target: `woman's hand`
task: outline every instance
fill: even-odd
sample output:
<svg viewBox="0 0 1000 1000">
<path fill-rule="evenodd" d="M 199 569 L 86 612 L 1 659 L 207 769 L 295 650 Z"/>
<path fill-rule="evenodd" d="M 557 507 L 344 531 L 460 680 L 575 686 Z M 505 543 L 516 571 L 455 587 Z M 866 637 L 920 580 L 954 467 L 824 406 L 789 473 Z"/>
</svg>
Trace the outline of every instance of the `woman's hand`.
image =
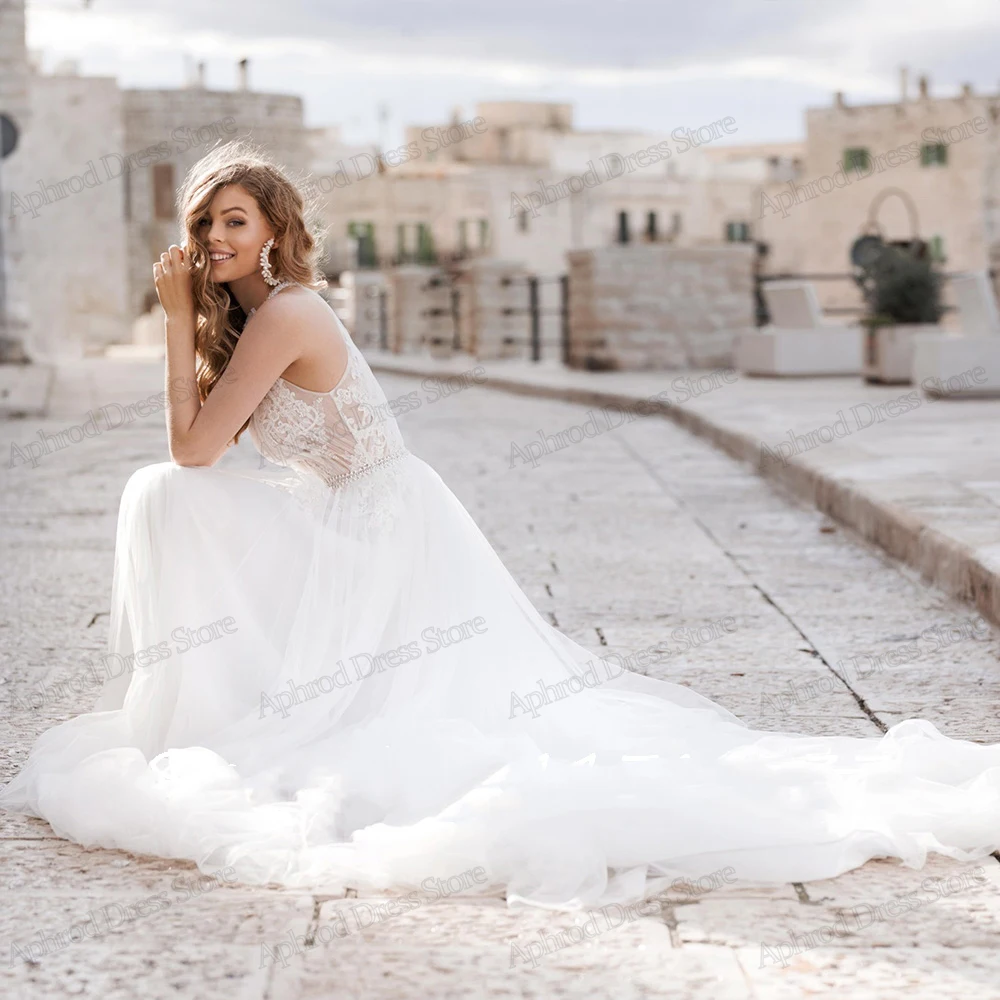
<svg viewBox="0 0 1000 1000">
<path fill-rule="evenodd" d="M 161 254 L 159 262 L 155 264 L 153 270 L 155 287 L 161 305 L 168 319 L 183 318 L 193 318 L 194 310 L 194 303 L 189 261 L 180 247 L 172 244 L 168 251 Z"/>
</svg>

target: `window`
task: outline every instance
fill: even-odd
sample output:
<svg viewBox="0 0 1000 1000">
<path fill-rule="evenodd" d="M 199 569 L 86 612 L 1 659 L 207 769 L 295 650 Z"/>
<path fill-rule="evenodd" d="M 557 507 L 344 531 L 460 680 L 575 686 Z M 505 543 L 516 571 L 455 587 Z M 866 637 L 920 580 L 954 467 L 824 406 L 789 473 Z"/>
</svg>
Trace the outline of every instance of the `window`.
<svg viewBox="0 0 1000 1000">
<path fill-rule="evenodd" d="M 681 234 L 682 230 L 682 215 L 678 212 L 674 212 L 672 215 L 671 228 L 671 233 L 670 231 L 671 238 L 675 238 Z"/>
<path fill-rule="evenodd" d="M 627 211 L 619 211 L 618 216 L 617 243 L 621 244 L 626 244 L 630 242 L 629 219 Z"/>
<path fill-rule="evenodd" d="M 654 242 L 658 239 L 657 214 L 655 211 L 649 211 L 647 214 L 645 235 L 648 241 Z"/>
<path fill-rule="evenodd" d="M 485 218 L 479 219 L 479 245 L 481 249 L 487 249 L 490 244 L 490 237 L 489 220 Z"/>
<path fill-rule="evenodd" d="M 528 232 L 528 213 L 526 209 L 519 209 L 517 216 L 517 227 L 520 232 Z"/>
<path fill-rule="evenodd" d="M 417 223 L 417 251 L 416 255 L 418 263 L 428 264 L 432 264 L 436 262 L 436 254 L 434 246 L 433 236 L 430 227 L 425 223 Z"/>
<path fill-rule="evenodd" d="M 939 165 L 943 166 L 947 164 L 947 146 L 943 144 L 925 144 L 921 146 L 921 166 L 925 166 Z"/>
<path fill-rule="evenodd" d="M 357 267 L 362 268 L 372 268 L 377 266 L 377 257 L 375 243 L 374 223 L 369 222 L 349 222 L 348 227 L 348 237 L 357 241 L 356 245 Z"/>
<path fill-rule="evenodd" d="M 466 254 L 469 248 L 468 233 L 468 220 L 463 219 L 458 221 L 458 252 L 462 254 Z"/>
<path fill-rule="evenodd" d="M 159 163 L 152 166 L 154 218 L 158 220 L 172 220 L 174 216 L 175 191 L 174 180 L 174 167 L 172 163 Z"/>
<path fill-rule="evenodd" d="M 856 172 L 867 171 L 870 169 L 871 160 L 869 150 L 865 147 L 850 147 L 844 150 L 843 164 L 843 168 L 845 172 L 852 170 Z"/>
<path fill-rule="evenodd" d="M 397 246 L 396 251 L 399 262 L 404 262 L 407 258 L 409 250 L 409 242 L 407 238 L 407 233 L 408 227 L 403 223 L 399 223 L 396 228 L 397 238 Z"/>
<path fill-rule="evenodd" d="M 749 224 L 745 222 L 726 222 L 726 240 L 729 242 L 747 242 L 751 240 Z"/>
<path fill-rule="evenodd" d="M 947 259 L 945 252 L 943 237 L 939 235 L 934 235 L 929 242 L 929 248 L 931 259 L 938 263 L 944 263 Z"/>
</svg>

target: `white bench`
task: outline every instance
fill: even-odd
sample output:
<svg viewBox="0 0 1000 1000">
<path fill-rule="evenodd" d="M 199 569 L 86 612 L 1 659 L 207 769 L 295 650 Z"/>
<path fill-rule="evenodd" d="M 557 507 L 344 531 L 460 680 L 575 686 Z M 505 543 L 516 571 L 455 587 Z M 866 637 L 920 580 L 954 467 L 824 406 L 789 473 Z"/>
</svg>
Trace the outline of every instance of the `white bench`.
<svg viewBox="0 0 1000 1000">
<path fill-rule="evenodd" d="M 950 282 L 950 288 L 957 308 L 960 328 L 959 334 L 948 332 L 917 334 L 914 339 L 912 370 L 912 381 L 921 387 L 927 395 L 937 397 L 968 397 L 1000 395 L 1000 313 L 987 271 L 978 271 L 954 276 Z"/>
<path fill-rule="evenodd" d="M 862 333 L 859 326 L 826 323 L 814 287 L 810 282 L 797 280 L 780 280 L 764 283 L 763 292 L 772 321 L 768 326 L 740 334 L 736 343 L 735 356 L 736 365 L 745 375 L 800 376 L 857 374 L 862 370 Z"/>
</svg>

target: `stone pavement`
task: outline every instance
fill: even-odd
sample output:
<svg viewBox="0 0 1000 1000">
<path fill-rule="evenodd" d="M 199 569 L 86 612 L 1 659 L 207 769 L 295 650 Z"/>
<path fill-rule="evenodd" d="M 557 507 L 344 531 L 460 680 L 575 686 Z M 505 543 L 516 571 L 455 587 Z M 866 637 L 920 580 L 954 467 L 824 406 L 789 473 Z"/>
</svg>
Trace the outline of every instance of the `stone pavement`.
<svg viewBox="0 0 1000 1000">
<path fill-rule="evenodd" d="M 392 916 L 382 900 L 317 896 L 298 891 L 190 881 L 197 871 L 187 863 L 84 849 L 56 838 L 45 823 L 1 814 L 0 996 L 31 1000 L 62 996 L 228 1000 L 496 998 L 820 998 L 1000 999 L 1000 863 L 994 858 L 965 864 L 933 859 L 921 872 L 880 861 L 828 882 L 775 886 L 707 881 L 702 887 L 675 886 L 643 914 L 610 908 L 581 916 L 506 908 L 502 900 L 452 896 Z M 659 417 L 637 420 L 526 462 L 530 441 L 586 424 L 587 407 L 556 399 L 515 397 L 474 385 L 447 395 L 449 383 L 388 374 L 381 379 L 390 398 L 409 401 L 400 422 L 410 448 L 433 465 L 470 511 L 531 598 L 556 626 L 601 655 L 657 649 L 647 673 L 694 687 L 761 729 L 874 737 L 906 717 L 926 717 L 949 735 L 985 742 L 1000 741 L 1000 634 L 963 605 L 772 482 Z M 71 675 L 104 650 L 117 499 L 134 468 L 166 458 L 161 412 L 138 415 L 134 402 L 156 398 L 161 373 L 154 365 L 94 363 L 55 373 L 46 420 L 20 419 L 0 424 L 4 455 L 63 429 L 86 426 L 87 410 L 98 409 L 95 435 L 3 472 L 3 549 L 0 780 L 15 772 L 39 732 L 90 707 L 84 697 L 54 697 L 36 710 L 14 709 L 12 697 Z M 95 913 L 101 933 L 72 944 L 64 933 Z M 258 462 L 245 441 L 223 460 L 234 465 Z M 157 908 L 125 909 L 159 894 Z"/>
<path fill-rule="evenodd" d="M 22 365 L 0 364 L 0 418 L 44 417 L 54 374 L 53 369 L 47 365 Z"/>
<path fill-rule="evenodd" d="M 574 401 L 596 407 L 633 407 L 641 400 L 647 412 L 654 409 L 753 467 L 919 571 L 926 578 L 960 599 L 970 601 L 991 620 L 1000 624 L 1000 451 L 993 447 L 1000 422 L 1000 399 L 933 398 L 913 386 L 867 386 L 859 377 L 774 379 L 740 376 L 735 371 L 630 373 L 570 371 L 560 365 L 505 361 L 483 363 L 481 370 L 489 385 L 499 389 Z M 369 356 L 375 370 L 430 376 L 471 370 L 478 362 L 461 356 L 444 361 L 378 352 Z M 955 384 L 975 385 L 975 373 L 954 373 Z"/>
</svg>

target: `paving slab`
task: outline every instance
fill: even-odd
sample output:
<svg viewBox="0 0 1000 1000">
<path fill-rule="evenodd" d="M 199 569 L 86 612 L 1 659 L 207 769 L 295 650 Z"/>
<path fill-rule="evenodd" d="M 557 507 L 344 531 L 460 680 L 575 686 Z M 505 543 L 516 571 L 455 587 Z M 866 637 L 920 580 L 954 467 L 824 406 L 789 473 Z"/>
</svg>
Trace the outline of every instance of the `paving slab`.
<svg viewBox="0 0 1000 1000">
<path fill-rule="evenodd" d="M 475 387 L 436 401 L 414 376 L 385 375 L 389 397 L 415 392 L 425 404 L 399 421 L 410 448 L 438 469 L 543 613 L 597 655 L 628 655 L 649 647 L 664 653 L 642 669 L 711 696 L 759 729 L 874 737 L 901 718 L 923 714 L 951 736 L 998 741 L 998 629 L 961 627 L 977 613 L 807 502 L 785 482 L 767 479 L 660 416 L 646 417 L 543 457 L 536 465 L 509 462 L 513 443 L 585 421 L 588 406 L 543 395 L 526 398 Z M 338 912 L 376 912 L 382 898 L 333 898 L 269 887 L 230 886 L 185 900 L 173 883 L 195 872 L 187 863 L 80 847 L 57 839 L 44 822 L 0 814 L 0 996 L 26 1000 L 65 996 L 217 1000 L 494 998 L 831 998 L 1000 999 L 999 862 L 983 859 L 987 881 L 790 957 L 786 965 L 761 962 L 761 946 L 835 921 L 839 913 L 921 891 L 924 878 L 960 878 L 972 865 L 934 858 L 920 873 L 880 861 L 828 882 L 777 886 L 737 883 L 697 897 L 671 899 L 657 912 L 619 922 L 613 910 L 600 935 L 574 943 L 579 916 L 507 907 L 501 899 L 449 899 L 361 927 L 320 947 Z M 35 737 L 55 722 L 90 708 L 94 697 L 62 688 L 36 709 L 29 693 L 75 677 L 106 642 L 114 525 L 121 488 L 137 466 L 165 460 L 162 414 L 153 414 L 5 471 L 0 479 L 0 552 L 9 571 L 0 590 L 0 779 L 15 772 Z M 94 408 L 154 395 L 163 376 L 160 366 L 107 363 L 57 370 L 47 416 L 0 422 L 0 448 L 79 424 Z M 11 946 L 68 928 L 88 912 L 165 892 L 171 906 L 102 935 L 8 967 Z M 730 617 L 737 630 L 693 645 L 691 633 Z M 222 460 L 233 468 L 259 465 L 246 440 Z M 265 949 L 300 939 L 314 945 L 275 963 Z M 893 655 L 899 662 L 874 671 L 846 670 L 843 663 Z M 924 638 L 949 625 L 960 630 L 948 644 Z"/>
<path fill-rule="evenodd" d="M 568 400 L 590 407 L 601 433 L 615 434 L 630 424 L 636 411 L 656 412 L 703 437 L 762 474 L 783 483 L 790 490 L 918 570 L 928 580 L 974 605 L 994 622 L 1000 622 L 1000 454 L 993 445 L 1000 416 L 1000 399 L 927 396 L 919 387 L 870 385 L 855 377 L 782 379 L 742 376 L 732 369 L 705 371 L 594 372 L 573 370 L 551 363 L 476 360 L 461 355 L 442 360 L 372 351 L 368 360 L 377 371 L 412 374 L 437 386 L 470 382 L 509 392 Z M 513 444 L 512 463 L 521 462 L 530 445 L 557 449 L 572 425 L 545 427 Z"/>
</svg>

